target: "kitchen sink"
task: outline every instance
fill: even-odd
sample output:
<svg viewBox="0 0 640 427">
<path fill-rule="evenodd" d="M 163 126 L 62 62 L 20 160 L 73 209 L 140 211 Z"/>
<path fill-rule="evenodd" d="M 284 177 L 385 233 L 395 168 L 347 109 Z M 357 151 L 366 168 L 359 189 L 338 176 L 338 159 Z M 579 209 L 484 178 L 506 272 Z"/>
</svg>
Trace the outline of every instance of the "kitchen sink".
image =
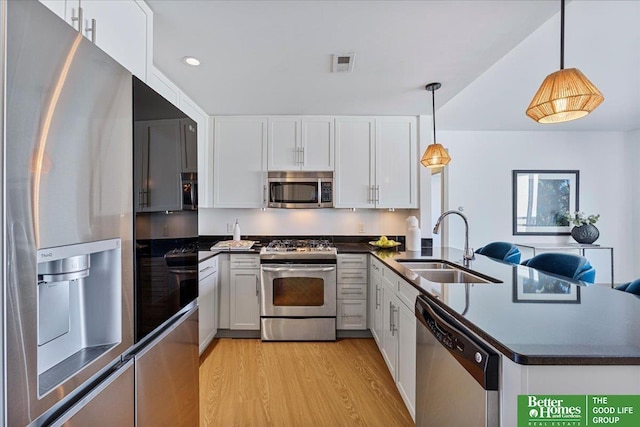
<svg viewBox="0 0 640 427">
<path fill-rule="evenodd" d="M 410 261 L 396 260 L 403 266 L 414 271 L 427 270 L 436 270 L 453 269 L 456 268 L 452 266 L 443 262 L 428 262 L 414 261 Z"/>
<path fill-rule="evenodd" d="M 441 261 L 398 260 L 397 262 L 410 270 L 415 274 L 420 276 L 431 282 L 440 283 L 503 283 L 499 280 L 488 277 L 483 277 L 461 269 L 454 265 Z"/>
<path fill-rule="evenodd" d="M 412 269 L 413 272 L 422 277 L 432 282 L 441 283 L 495 283 L 499 281 L 495 280 L 489 280 L 461 270 L 449 267 L 448 269 L 434 269 L 430 270 L 426 269 Z"/>
</svg>

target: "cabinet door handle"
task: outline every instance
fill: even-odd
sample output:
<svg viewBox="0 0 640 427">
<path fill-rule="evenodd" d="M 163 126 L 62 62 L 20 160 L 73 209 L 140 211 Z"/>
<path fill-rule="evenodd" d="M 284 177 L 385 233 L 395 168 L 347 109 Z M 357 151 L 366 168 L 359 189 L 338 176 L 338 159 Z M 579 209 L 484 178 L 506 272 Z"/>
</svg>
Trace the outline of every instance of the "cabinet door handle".
<svg viewBox="0 0 640 427">
<path fill-rule="evenodd" d="M 380 306 L 379 297 L 380 288 L 376 286 L 376 292 L 375 299 L 376 308 L 377 310 Z"/>
<path fill-rule="evenodd" d="M 267 201 L 267 184 L 263 185 L 263 205 L 265 205 L 266 207 Z"/>
<path fill-rule="evenodd" d="M 75 14 L 75 8 L 72 8 L 72 14 L 71 21 L 74 22 L 78 21 L 78 29 L 77 27 L 78 32 L 82 33 L 83 23 L 83 11 L 82 7 L 78 7 L 78 17 L 74 16 Z"/>
<path fill-rule="evenodd" d="M 256 274 L 256 296 L 260 295 L 259 294 L 259 278 Z"/>
<path fill-rule="evenodd" d="M 300 165 L 304 165 L 305 161 L 305 147 L 301 147 L 300 149 L 301 155 L 300 161 Z"/>
<path fill-rule="evenodd" d="M 148 207 L 148 193 L 146 190 L 142 189 L 140 189 L 139 192 L 139 207 L 143 208 L 144 207 Z"/>
<path fill-rule="evenodd" d="M 393 328 L 394 330 L 393 323 L 393 318 L 394 320 L 393 313 L 393 304 L 390 300 L 390 321 L 389 330 L 392 334 L 393 336 Z"/>
<path fill-rule="evenodd" d="M 378 185 L 376 185 L 376 193 L 375 200 L 376 202 L 380 202 L 380 186 Z"/>
<path fill-rule="evenodd" d="M 85 34 L 91 33 L 91 40 L 95 45 L 96 39 L 96 33 L 97 29 L 96 25 L 96 21 L 97 20 L 93 19 L 91 21 L 91 27 L 86 28 L 85 30 Z"/>
<path fill-rule="evenodd" d="M 399 309 L 398 307 L 394 307 L 392 311 L 397 315 L 395 316 L 393 316 L 394 321 L 393 322 L 392 335 L 395 335 L 396 332 L 398 332 L 397 324 L 396 319 L 399 315 Z"/>
</svg>

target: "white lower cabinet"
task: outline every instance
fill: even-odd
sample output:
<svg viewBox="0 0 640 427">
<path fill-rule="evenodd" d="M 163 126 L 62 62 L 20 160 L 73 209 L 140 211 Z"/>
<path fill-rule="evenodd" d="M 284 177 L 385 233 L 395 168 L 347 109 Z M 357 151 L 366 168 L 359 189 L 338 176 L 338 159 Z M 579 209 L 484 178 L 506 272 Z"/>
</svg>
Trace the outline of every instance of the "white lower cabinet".
<svg viewBox="0 0 640 427">
<path fill-rule="evenodd" d="M 232 254 L 230 258 L 230 324 L 229 328 L 233 330 L 260 330 L 259 302 L 260 282 L 259 255 Z"/>
<path fill-rule="evenodd" d="M 366 319 L 366 300 L 338 300 L 337 309 L 337 329 L 342 330 L 366 330 L 367 326 Z"/>
<path fill-rule="evenodd" d="M 381 352 L 394 381 L 397 377 L 398 343 L 398 330 L 396 322 L 397 317 L 396 313 L 399 308 L 399 302 L 392 287 L 394 285 L 386 279 L 383 279 L 382 300 L 383 323 L 382 326 L 382 343 Z"/>
<path fill-rule="evenodd" d="M 213 257 L 204 261 L 199 264 L 199 294 L 198 298 L 199 312 L 199 351 L 201 355 L 212 340 L 217 332 L 218 322 L 218 285 L 219 281 L 218 274 L 218 257 Z"/>
<path fill-rule="evenodd" d="M 412 417 L 415 421 L 416 376 L 416 318 L 413 310 L 409 310 L 406 306 L 400 304 L 397 314 L 398 330 L 397 334 L 398 342 L 398 355 L 396 373 L 396 385 Z"/>
<path fill-rule="evenodd" d="M 369 328 L 373 336 L 379 347 L 382 346 L 383 311 L 382 298 L 382 264 L 371 255 L 369 275 Z"/>
<path fill-rule="evenodd" d="M 373 319 L 369 326 L 402 398 L 410 414 L 415 422 L 416 366 L 416 319 L 414 313 L 414 304 L 418 291 L 407 283 L 390 269 L 372 257 L 370 275 L 372 281 L 370 289 L 370 298 L 374 299 L 379 294 L 378 300 L 371 302 L 370 309 Z"/>
<path fill-rule="evenodd" d="M 339 330 L 367 330 L 367 254 L 339 254 L 337 262 L 337 315 L 336 328 Z"/>
</svg>

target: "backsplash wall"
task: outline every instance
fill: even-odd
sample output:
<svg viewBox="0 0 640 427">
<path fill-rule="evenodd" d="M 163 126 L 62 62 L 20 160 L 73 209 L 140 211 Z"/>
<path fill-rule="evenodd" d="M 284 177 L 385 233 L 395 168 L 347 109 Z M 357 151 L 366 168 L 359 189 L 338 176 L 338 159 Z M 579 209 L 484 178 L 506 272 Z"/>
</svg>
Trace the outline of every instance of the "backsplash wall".
<svg viewBox="0 0 640 427">
<path fill-rule="evenodd" d="M 333 235 L 379 235 L 383 234 L 396 235 L 404 235 L 406 228 L 406 218 L 413 215 L 418 217 L 418 210 L 397 210 L 393 212 L 387 210 L 359 209 L 352 211 L 348 209 L 268 209 L 264 211 L 257 209 L 221 209 L 199 208 L 199 234 L 204 235 L 232 235 L 231 230 L 226 228 L 233 225 L 237 217 L 241 231 L 241 235 Z"/>
</svg>

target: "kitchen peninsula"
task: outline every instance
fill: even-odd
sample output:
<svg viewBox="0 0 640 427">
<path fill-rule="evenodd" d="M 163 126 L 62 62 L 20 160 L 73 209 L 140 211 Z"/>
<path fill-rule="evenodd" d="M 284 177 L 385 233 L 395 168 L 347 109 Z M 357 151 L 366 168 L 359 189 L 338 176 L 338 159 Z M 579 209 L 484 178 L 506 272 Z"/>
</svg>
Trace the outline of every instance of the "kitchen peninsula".
<svg viewBox="0 0 640 427">
<path fill-rule="evenodd" d="M 522 394 L 640 394 L 640 337 L 634 333 L 633 325 L 640 325 L 640 300 L 632 295 L 598 286 L 586 286 L 580 282 L 561 279 L 524 266 L 508 264 L 478 255 L 467 269 L 503 283 L 467 283 L 444 284 L 430 282 L 403 265 L 404 260 L 443 260 L 451 262 L 462 269 L 462 251 L 449 248 L 434 248 L 424 255 L 416 253 L 399 253 L 380 259 L 383 263 L 458 321 L 472 333 L 501 353 L 500 380 L 500 399 L 501 425 L 516 425 L 517 409 L 517 395 Z M 565 287 L 566 293 L 544 293 L 544 289 Z"/>
</svg>

